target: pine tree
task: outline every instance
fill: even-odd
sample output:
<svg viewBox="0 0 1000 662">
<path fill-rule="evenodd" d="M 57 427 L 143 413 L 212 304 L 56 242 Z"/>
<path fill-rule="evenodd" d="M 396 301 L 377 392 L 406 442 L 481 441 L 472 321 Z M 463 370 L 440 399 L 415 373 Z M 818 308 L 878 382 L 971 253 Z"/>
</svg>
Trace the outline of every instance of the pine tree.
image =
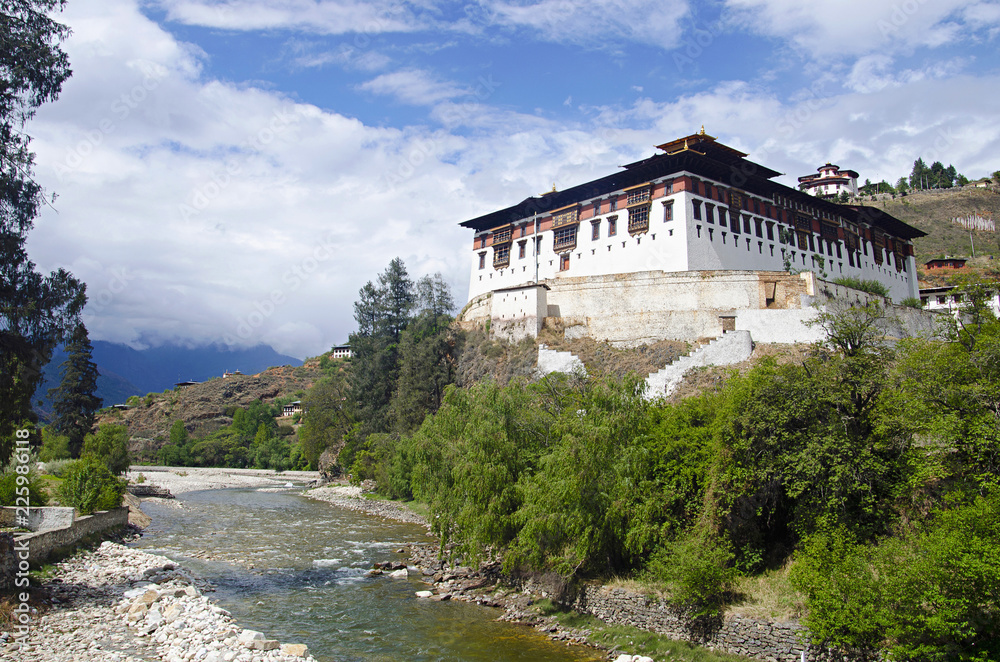
<svg viewBox="0 0 1000 662">
<path fill-rule="evenodd" d="M 96 411 L 101 407 L 102 401 L 96 394 L 99 373 L 96 365 L 92 359 L 92 348 L 85 325 L 80 322 L 74 330 L 66 346 L 68 356 L 61 368 L 62 378 L 59 388 L 49 390 L 49 395 L 54 401 L 54 417 L 52 425 L 57 432 L 68 437 L 70 450 L 73 457 L 78 457 L 85 437 L 92 429 Z"/>
<path fill-rule="evenodd" d="M 358 324 L 358 331 L 350 336 L 352 359 L 351 390 L 362 437 L 375 432 L 387 432 L 390 426 L 388 414 L 389 406 L 399 371 L 399 345 L 403 332 L 411 321 L 411 313 L 415 304 L 414 286 L 401 259 L 395 258 L 378 278 L 378 286 L 369 282 L 359 292 L 359 299 L 355 304 L 355 318 Z"/>
<path fill-rule="evenodd" d="M 75 324 L 86 300 L 84 285 L 62 269 L 45 276 L 35 271 L 35 265 L 28 257 L 25 244 L 40 206 L 45 203 L 42 189 L 32 178 L 33 154 L 30 149 L 30 138 L 24 127 L 41 104 L 57 99 L 62 84 L 71 74 L 67 55 L 57 45 L 70 31 L 49 17 L 63 5 L 59 0 L 15 0 L 0 4 L 0 113 L 0 464 L 5 463 L 13 447 L 7 441 L 18 423 L 32 418 L 31 399 L 42 377 L 42 369 L 49 360 L 53 350 Z"/>
</svg>

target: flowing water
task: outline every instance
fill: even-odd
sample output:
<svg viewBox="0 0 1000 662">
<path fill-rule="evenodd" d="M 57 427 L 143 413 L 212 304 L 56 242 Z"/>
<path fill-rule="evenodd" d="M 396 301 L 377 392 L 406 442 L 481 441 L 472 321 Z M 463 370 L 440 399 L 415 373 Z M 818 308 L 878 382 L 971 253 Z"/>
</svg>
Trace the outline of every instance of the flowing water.
<svg viewBox="0 0 1000 662">
<path fill-rule="evenodd" d="M 366 660 L 387 661 L 452 660 L 512 661 L 517 660 L 589 661 L 605 659 L 596 651 L 585 647 L 558 645 L 527 626 L 496 622 L 498 610 L 457 601 L 436 602 L 415 597 L 414 592 L 430 587 L 415 576 L 407 580 L 363 576 L 374 561 L 403 560 L 404 556 L 395 552 L 403 544 L 429 541 L 424 527 L 373 517 L 306 498 L 294 492 L 264 492 L 247 488 L 186 493 L 167 503 L 143 502 L 143 510 L 154 519 L 137 546 L 175 558 L 218 587 L 212 597 L 233 614 L 242 627 L 258 630 L 285 643 L 307 643 L 312 655 L 322 662 Z"/>
</svg>

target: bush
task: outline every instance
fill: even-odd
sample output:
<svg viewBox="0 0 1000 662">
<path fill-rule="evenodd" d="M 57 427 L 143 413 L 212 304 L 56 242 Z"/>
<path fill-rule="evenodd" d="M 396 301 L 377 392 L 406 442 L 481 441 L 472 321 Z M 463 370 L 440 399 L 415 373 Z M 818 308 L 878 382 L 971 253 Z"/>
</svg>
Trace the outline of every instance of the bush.
<svg viewBox="0 0 1000 662">
<path fill-rule="evenodd" d="M 63 505 L 75 507 L 82 515 L 90 514 L 96 511 L 114 508 L 119 506 L 126 489 L 125 481 L 113 475 L 105 463 L 93 456 L 86 456 L 67 470 L 63 484 L 59 487 L 59 496 Z"/>
<path fill-rule="evenodd" d="M 921 299 L 917 297 L 907 297 L 900 301 L 899 305 L 906 307 L 909 307 L 917 309 L 923 309 L 923 303 Z"/>
<path fill-rule="evenodd" d="M 0 506 L 17 506 L 18 489 L 20 489 L 22 498 L 26 487 L 30 506 L 43 506 L 47 504 L 47 494 L 41 481 L 34 468 L 36 459 L 30 455 L 27 463 L 17 463 L 17 454 L 15 454 L 0 476 Z M 16 471 L 19 464 L 28 467 L 27 473 L 21 474 Z"/>
<path fill-rule="evenodd" d="M 60 478 L 64 477 L 67 470 L 75 464 L 75 460 L 65 459 L 44 462 L 44 473 Z"/>
<path fill-rule="evenodd" d="M 734 556 L 730 542 L 712 533 L 694 530 L 683 534 L 674 541 L 657 551 L 651 559 L 647 571 L 648 578 L 663 583 L 668 587 L 672 602 L 690 612 L 691 617 L 718 616 L 724 604 L 725 595 L 731 588 L 737 572 L 731 566 Z"/>
<path fill-rule="evenodd" d="M 48 463 L 57 460 L 62 460 L 71 458 L 69 441 L 69 437 L 65 435 L 60 435 L 52 431 L 49 426 L 42 429 L 42 446 L 39 455 L 40 461 Z"/>
<path fill-rule="evenodd" d="M 980 661 L 1000 659 L 1000 605 L 996 602 L 1000 591 L 1000 494 L 995 494 L 952 509 L 936 513 L 916 530 L 873 546 L 860 546 L 843 530 L 817 535 L 806 546 L 792 572 L 792 583 L 807 595 L 809 614 L 805 621 L 814 640 L 869 654 L 884 650 L 886 659 L 938 661 Z"/>
</svg>

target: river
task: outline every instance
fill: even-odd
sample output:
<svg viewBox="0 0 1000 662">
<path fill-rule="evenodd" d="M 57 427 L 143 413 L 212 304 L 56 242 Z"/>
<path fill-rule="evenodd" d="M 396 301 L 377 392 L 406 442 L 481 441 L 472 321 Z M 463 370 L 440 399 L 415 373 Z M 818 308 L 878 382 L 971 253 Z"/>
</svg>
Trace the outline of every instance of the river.
<svg viewBox="0 0 1000 662">
<path fill-rule="evenodd" d="M 283 642 L 307 644 L 311 653 L 319 662 L 456 660 L 467 661 L 597 661 L 605 657 L 594 649 L 555 643 L 529 627 L 494 621 L 500 611 L 459 601 L 436 602 L 415 597 L 415 592 L 430 587 L 415 576 L 407 580 L 363 576 L 375 561 L 404 560 L 404 555 L 394 552 L 402 545 L 429 540 L 423 526 L 390 521 L 305 498 L 295 491 L 270 492 L 251 489 L 225 489 L 183 493 L 174 501 L 145 501 L 141 508 L 154 519 L 137 546 L 172 557 L 217 586 L 214 598 L 244 626 Z"/>
</svg>

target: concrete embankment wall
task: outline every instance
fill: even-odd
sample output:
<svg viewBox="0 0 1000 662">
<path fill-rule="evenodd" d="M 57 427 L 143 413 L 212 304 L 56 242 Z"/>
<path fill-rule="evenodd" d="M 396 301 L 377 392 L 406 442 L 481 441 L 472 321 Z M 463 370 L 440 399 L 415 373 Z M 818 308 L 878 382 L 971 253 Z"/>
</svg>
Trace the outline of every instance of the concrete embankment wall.
<svg viewBox="0 0 1000 662">
<path fill-rule="evenodd" d="M 29 508 L 27 528 L 40 529 L 32 533 L 16 535 L 11 542 L 17 551 L 27 546 L 29 563 L 36 565 L 45 561 L 55 549 L 76 544 L 88 536 L 104 535 L 127 525 L 128 521 L 128 508 L 121 507 L 105 511 L 100 511 L 88 516 L 74 517 L 72 508 Z M 0 590 L 6 586 L 15 571 L 16 564 L 10 564 L 11 557 L 5 554 L 0 554 L 0 561 L 4 562 L 0 568 Z M 16 522 L 17 509 L 13 507 L 0 508 L 0 524 L 11 526 Z"/>
</svg>

